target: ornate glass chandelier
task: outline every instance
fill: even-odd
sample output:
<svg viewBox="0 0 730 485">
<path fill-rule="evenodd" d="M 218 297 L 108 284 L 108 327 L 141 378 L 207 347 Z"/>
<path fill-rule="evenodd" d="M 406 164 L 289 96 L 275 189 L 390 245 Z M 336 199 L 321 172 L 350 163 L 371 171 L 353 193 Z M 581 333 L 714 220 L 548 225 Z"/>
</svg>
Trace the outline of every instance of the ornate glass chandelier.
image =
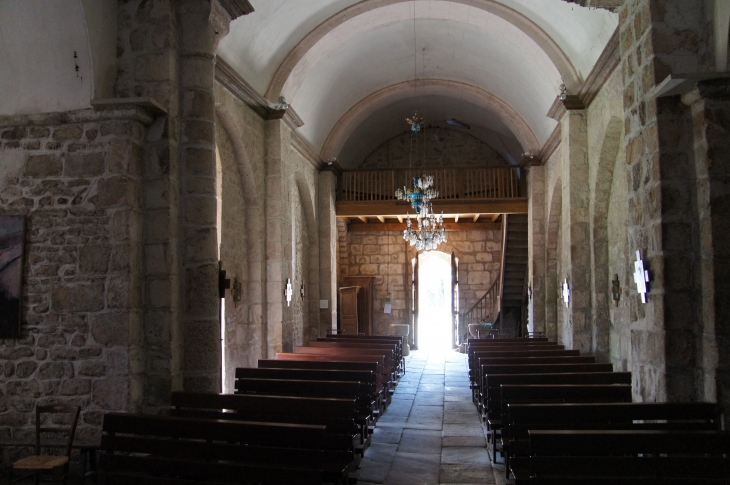
<svg viewBox="0 0 730 485">
<path fill-rule="evenodd" d="M 396 190 L 395 195 L 398 200 L 408 201 L 416 212 L 416 227 L 414 228 L 409 216 L 403 238 L 419 251 L 428 251 L 436 249 L 442 242 L 446 242 L 446 234 L 443 223 L 443 215 L 438 216 L 432 212 L 431 200 L 439 197 L 439 192 L 433 187 L 434 179 L 432 175 L 424 175 L 413 177 L 413 186 L 411 190 L 405 186 Z M 412 132 L 417 134 L 424 119 L 417 116 L 407 120 L 412 126 Z"/>
<path fill-rule="evenodd" d="M 409 242 L 411 246 L 415 246 L 418 251 L 428 251 L 436 249 L 442 242 L 447 242 L 446 233 L 443 224 L 443 215 L 435 215 L 430 209 L 430 203 L 421 207 L 421 211 L 416 215 L 417 229 L 413 229 L 410 216 L 408 219 L 406 228 L 404 231 L 404 239 Z"/>
</svg>

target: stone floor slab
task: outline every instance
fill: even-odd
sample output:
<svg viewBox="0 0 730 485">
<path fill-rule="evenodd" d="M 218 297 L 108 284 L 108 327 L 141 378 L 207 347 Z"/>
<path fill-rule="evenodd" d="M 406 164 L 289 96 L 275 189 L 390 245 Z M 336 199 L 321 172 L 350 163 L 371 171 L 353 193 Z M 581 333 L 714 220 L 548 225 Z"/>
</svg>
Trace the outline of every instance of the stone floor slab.
<svg viewBox="0 0 730 485">
<path fill-rule="evenodd" d="M 441 453 L 442 443 L 441 431 L 435 430 L 404 429 L 397 452 L 436 454 Z"/>
<path fill-rule="evenodd" d="M 444 465 L 462 465 L 481 466 L 485 467 L 490 465 L 490 459 L 488 450 L 484 447 L 448 447 L 442 449 L 441 462 Z"/>
<path fill-rule="evenodd" d="M 461 465 L 441 465 L 439 483 L 442 484 L 479 484 L 490 485 L 495 484 L 494 476 L 490 467 L 477 467 Z"/>
</svg>

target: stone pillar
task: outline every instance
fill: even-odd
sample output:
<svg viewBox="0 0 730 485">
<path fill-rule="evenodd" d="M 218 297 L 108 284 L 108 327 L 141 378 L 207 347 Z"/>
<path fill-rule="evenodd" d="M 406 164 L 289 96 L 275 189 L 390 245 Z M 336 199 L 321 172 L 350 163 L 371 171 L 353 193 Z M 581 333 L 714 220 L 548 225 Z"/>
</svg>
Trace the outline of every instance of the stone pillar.
<svg viewBox="0 0 730 485">
<path fill-rule="evenodd" d="M 338 234 L 335 205 L 337 177 L 335 171 L 326 169 L 319 173 L 318 189 L 319 233 L 319 300 L 328 300 L 328 308 L 319 310 L 319 335 L 323 336 L 337 329 L 337 246 Z"/>
<path fill-rule="evenodd" d="M 564 325 L 563 335 L 567 345 L 584 353 L 591 353 L 592 349 L 590 279 L 591 272 L 589 234 L 589 202 L 590 198 L 589 181 L 587 121 L 585 110 L 572 110 L 566 112 L 561 121 L 564 151 L 566 159 L 563 168 L 563 212 L 562 223 L 564 275 L 559 275 L 562 282 L 567 276 L 570 288 L 570 303 L 568 311 L 564 313 L 568 322 L 557 322 Z"/>
<path fill-rule="evenodd" d="M 178 331 L 180 314 L 179 301 L 179 207 L 177 194 L 179 193 L 178 132 L 179 114 L 177 28 L 174 3 L 170 1 L 144 2 L 137 0 L 118 3 L 118 70 L 115 89 L 118 98 L 152 98 L 166 109 L 167 113 L 159 115 L 150 128 L 142 146 L 144 197 L 144 317 L 138 348 L 134 351 L 132 362 L 139 362 L 135 372 L 139 374 L 140 388 L 133 384 L 132 395 L 142 394 L 141 408 L 153 412 L 169 403 L 170 392 L 182 386 L 181 338 Z"/>
<path fill-rule="evenodd" d="M 178 18 L 180 62 L 180 95 L 182 110 L 180 121 L 180 145 L 182 233 L 183 303 L 184 312 L 182 320 L 183 344 L 183 388 L 192 391 L 220 391 L 221 348 L 220 343 L 220 301 L 218 291 L 218 253 L 217 228 L 215 118 L 214 109 L 215 55 L 219 41 L 228 32 L 230 17 L 216 1 L 180 0 L 176 3 Z"/>
<path fill-rule="evenodd" d="M 266 167 L 265 183 L 266 193 L 265 205 L 266 223 L 266 348 L 267 358 L 273 358 L 276 352 L 284 351 L 284 342 L 285 326 L 290 326 L 292 321 L 292 307 L 287 305 L 285 297 L 285 289 L 288 279 L 291 278 L 292 238 L 291 194 L 285 164 L 285 151 L 289 138 L 289 130 L 282 119 L 267 120 L 265 127 L 266 147 L 265 163 Z M 297 290 L 293 288 L 295 295 Z"/>
<path fill-rule="evenodd" d="M 699 82 L 696 90 L 682 100 L 691 105 L 694 134 L 694 153 L 697 190 L 697 207 L 699 243 L 699 279 L 701 286 L 701 305 L 698 315 L 699 324 L 696 329 L 698 389 L 698 399 L 702 401 L 718 401 L 726 414 L 730 408 L 730 360 L 718 356 L 730 356 L 730 326 L 728 322 L 730 308 L 725 302 L 730 301 L 730 283 L 725 273 L 730 265 L 730 251 L 726 246 L 729 209 L 725 202 L 730 173 L 730 145 L 727 134 L 730 127 L 726 117 L 730 110 L 730 84 L 728 79 Z"/>
<path fill-rule="evenodd" d="M 697 318 L 696 252 L 698 242 L 693 236 L 698 218 L 692 208 L 697 197 L 694 179 L 692 127 L 689 111 L 680 104 L 678 97 L 656 98 L 657 88 L 669 75 L 709 70 L 713 58 L 708 27 L 703 9 L 704 3 L 687 0 L 628 0 L 620 10 L 620 37 L 624 85 L 624 102 L 629 194 L 629 260 L 633 262 L 637 250 L 641 251 L 651 278 L 647 304 L 642 303 L 633 281 L 625 293 L 630 305 L 632 325 L 631 337 L 633 386 L 636 401 L 692 400 L 697 394 L 695 364 L 697 357 L 694 323 Z"/>
<path fill-rule="evenodd" d="M 529 313 L 528 330 L 535 332 L 545 332 L 546 276 L 545 251 L 546 244 L 545 229 L 546 214 L 545 205 L 545 169 L 541 166 L 530 167 L 528 174 L 528 239 L 529 279 L 531 287 L 532 297 L 528 303 L 529 307 Z"/>
</svg>

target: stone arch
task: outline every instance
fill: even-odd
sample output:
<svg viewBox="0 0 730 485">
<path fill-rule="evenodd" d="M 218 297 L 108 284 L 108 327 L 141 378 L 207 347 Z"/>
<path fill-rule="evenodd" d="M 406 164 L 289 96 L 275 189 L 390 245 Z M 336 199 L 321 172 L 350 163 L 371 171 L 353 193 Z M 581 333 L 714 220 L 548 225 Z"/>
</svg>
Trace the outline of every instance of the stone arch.
<svg viewBox="0 0 730 485">
<path fill-rule="evenodd" d="M 591 191 L 593 195 L 591 199 L 592 211 L 592 223 L 591 240 L 592 244 L 591 259 L 592 313 L 593 332 L 592 339 L 592 352 L 602 360 L 608 361 L 611 325 L 610 312 L 611 300 L 608 258 L 608 215 L 614 169 L 621 144 L 623 129 L 623 121 L 616 117 L 612 117 L 608 123 L 604 135 L 598 160 L 595 181 Z"/>
<path fill-rule="evenodd" d="M 551 194 L 547 226 L 546 249 L 546 292 L 545 331 L 548 338 L 553 341 L 557 341 L 559 334 L 558 330 L 560 326 L 558 317 L 560 297 L 559 257 L 562 211 L 562 182 L 559 178 L 555 183 Z"/>
<path fill-rule="evenodd" d="M 535 134 L 523 117 L 503 100 L 481 88 L 460 82 L 435 79 L 418 80 L 418 88 L 430 95 L 437 95 L 467 99 L 504 123 L 514 135 L 524 150 L 535 153 L 540 150 L 540 144 Z M 414 93 L 415 81 L 408 81 L 384 88 L 366 97 L 360 101 L 341 117 L 327 137 L 320 154 L 321 158 L 325 160 L 338 156 L 346 141 L 368 116 L 383 107 L 387 106 L 396 100 Z"/>
<path fill-rule="evenodd" d="M 249 237 L 247 246 L 248 274 L 244 283 L 244 299 L 248 306 L 248 323 L 256 335 L 250 335 L 249 340 L 257 344 L 256 355 L 249 358 L 255 359 L 266 356 L 267 328 L 263 317 L 264 293 L 261 289 L 265 286 L 266 267 L 265 262 L 265 246 L 262 198 L 260 192 L 262 187 L 256 187 L 254 170 L 241 133 L 245 133 L 246 129 L 239 124 L 234 116 L 221 104 L 216 104 L 215 114 L 217 119 L 231 143 L 240 175 L 243 189 L 246 213 L 245 218 L 249 235 L 259 235 L 259 237 Z"/>
<path fill-rule="evenodd" d="M 538 25 L 520 12 L 494 0 L 452 0 L 452 1 L 483 10 L 497 16 L 514 25 L 537 44 L 545 53 L 555 66 L 570 91 L 577 91 L 580 87 L 582 80 L 577 70 L 560 46 Z M 278 68 L 271 81 L 266 93 L 267 99 L 278 99 L 286 82 L 298 64 L 310 50 L 333 30 L 349 20 L 360 15 L 367 15 L 377 9 L 401 2 L 409 2 L 413 0 L 364 0 L 340 12 L 326 20 L 304 37 L 288 54 Z"/>
<path fill-rule="evenodd" d="M 294 174 L 294 179 L 304 216 L 303 232 L 305 230 L 308 243 L 307 265 L 306 288 L 305 286 L 306 301 L 310 306 L 302 310 L 307 316 L 308 328 L 304 329 L 304 339 L 312 339 L 321 336 L 319 326 L 319 309 L 317 304 L 319 297 L 319 256 L 318 225 L 314 197 L 304 171 L 300 170 Z"/>
</svg>

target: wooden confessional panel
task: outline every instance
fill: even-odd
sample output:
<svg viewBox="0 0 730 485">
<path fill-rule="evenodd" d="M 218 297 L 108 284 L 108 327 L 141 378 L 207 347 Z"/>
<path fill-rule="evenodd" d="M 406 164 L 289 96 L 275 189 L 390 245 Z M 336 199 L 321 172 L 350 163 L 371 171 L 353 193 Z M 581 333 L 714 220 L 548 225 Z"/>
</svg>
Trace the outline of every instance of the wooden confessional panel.
<svg viewBox="0 0 730 485">
<path fill-rule="evenodd" d="M 358 333 L 358 326 L 359 322 L 358 313 L 358 295 L 362 288 L 358 286 L 352 286 L 348 287 L 339 287 L 340 304 L 339 308 L 340 318 L 340 333 L 353 335 Z"/>
<path fill-rule="evenodd" d="M 373 302 L 374 294 L 374 282 L 375 278 L 372 276 L 347 276 L 343 278 L 343 285 L 347 287 L 353 286 L 357 286 L 361 288 L 358 298 L 358 333 L 369 335 L 373 335 L 373 316 L 374 306 Z"/>
</svg>

